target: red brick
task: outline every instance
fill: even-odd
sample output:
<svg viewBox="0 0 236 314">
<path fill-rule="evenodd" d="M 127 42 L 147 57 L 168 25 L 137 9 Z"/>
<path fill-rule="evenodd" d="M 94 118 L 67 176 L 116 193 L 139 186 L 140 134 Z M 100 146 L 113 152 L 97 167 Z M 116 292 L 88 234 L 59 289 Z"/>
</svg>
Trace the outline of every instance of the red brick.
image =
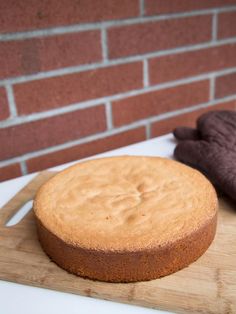
<svg viewBox="0 0 236 314">
<path fill-rule="evenodd" d="M 34 158 L 27 161 L 27 166 L 29 171 L 32 172 L 55 166 L 61 164 L 90 156 L 107 151 L 112 150 L 116 148 L 121 147 L 145 140 L 145 127 L 140 127 L 140 128 L 124 132 L 101 139 L 87 143 L 75 146 L 70 148 Z"/>
<path fill-rule="evenodd" d="M 161 14 L 173 13 L 189 11 L 207 9 L 218 7 L 227 6 L 236 4 L 236 0 L 146 0 L 145 7 L 146 15 Z"/>
<path fill-rule="evenodd" d="M 174 128 L 181 126 L 195 127 L 196 125 L 196 121 L 199 116 L 204 113 L 213 110 L 236 110 L 236 102 L 235 100 L 233 101 L 219 104 L 205 108 L 196 110 L 192 112 L 180 115 L 153 123 L 151 127 L 151 136 L 154 137 L 163 135 L 172 132 Z"/>
<path fill-rule="evenodd" d="M 236 44 L 229 44 L 227 45 L 193 51 L 189 52 L 179 53 L 171 55 L 154 58 L 149 60 L 150 80 L 150 84 L 155 84 L 187 77 L 192 76 L 198 75 L 209 72 L 221 70 L 227 68 L 236 66 Z"/>
<path fill-rule="evenodd" d="M 112 58 L 117 58 L 127 56 L 147 53 L 186 45 L 195 44 L 208 41 L 211 37 L 211 32 L 212 16 L 197 16 L 195 17 L 190 17 L 178 19 L 164 20 L 155 22 L 151 22 L 126 26 L 114 27 L 108 30 L 108 35 L 109 57 Z"/>
<path fill-rule="evenodd" d="M 236 73 L 226 75 L 217 77 L 216 79 L 215 92 L 215 97 L 218 98 L 224 97 L 230 95 L 236 94 Z"/>
<path fill-rule="evenodd" d="M 206 80 L 178 86 L 160 90 L 147 93 L 131 97 L 121 100 L 113 102 L 112 111 L 113 109 L 113 120 L 115 125 L 118 126 L 130 123 L 135 121 L 153 116 L 166 112 L 182 108 L 187 107 L 206 102 L 209 100 L 209 81 Z"/>
<path fill-rule="evenodd" d="M 6 91 L 4 88 L 0 88 L 0 120 L 3 120 L 8 118 L 9 116 L 9 111 L 7 98 Z"/>
<path fill-rule="evenodd" d="M 19 114 L 24 114 L 41 111 L 68 105 L 86 100 L 93 99 L 135 89 L 142 87 L 142 63 L 140 62 L 120 65 L 72 74 L 62 76 L 39 80 L 18 84 L 14 86 L 15 98 Z"/>
<path fill-rule="evenodd" d="M 105 115 L 104 106 L 98 106 L 80 110 L 36 121 L 1 129 L 0 130 L 0 160 L 15 157 L 23 154 L 55 145 L 64 143 L 68 141 L 73 140 L 92 134 L 103 131 L 106 129 Z"/>
<path fill-rule="evenodd" d="M 218 21 L 218 38 L 225 38 L 232 37 L 236 36 L 236 11 L 232 12 L 230 12 L 219 14 Z"/>
<path fill-rule="evenodd" d="M 79 65 L 94 62 L 101 60 L 101 56 L 100 31 L 90 31 L 86 32 L 83 32 L 61 35 L 14 41 L 0 42 L 0 78 L 3 78 L 29 74 L 66 67 Z"/>
<path fill-rule="evenodd" d="M 139 0 L 101 0 L 97 1 L 91 0 L 51 0 L 33 1 L 29 0 L 21 1 L 9 0 L 7 1 L 0 1 L 0 13 L 1 11 L 0 28 L 1 32 L 11 32 L 44 28 L 58 26 L 64 26 L 74 24 L 108 20 L 119 19 L 137 16 L 139 13 Z"/>
<path fill-rule="evenodd" d="M 18 164 L 13 164 L 11 165 L 0 168 L 0 181 L 8 180 L 9 179 L 23 175 L 21 173 L 20 165 Z"/>
</svg>

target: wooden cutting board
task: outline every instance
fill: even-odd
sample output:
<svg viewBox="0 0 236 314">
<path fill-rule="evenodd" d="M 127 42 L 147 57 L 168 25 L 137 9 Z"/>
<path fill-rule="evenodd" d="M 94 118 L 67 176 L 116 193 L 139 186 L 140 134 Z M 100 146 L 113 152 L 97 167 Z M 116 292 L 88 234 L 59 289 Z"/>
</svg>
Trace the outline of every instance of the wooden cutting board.
<svg viewBox="0 0 236 314">
<path fill-rule="evenodd" d="M 216 238 L 210 248 L 199 260 L 188 267 L 172 275 L 154 281 L 125 284 L 119 284 L 107 283 L 83 279 L 68 273 L 49 260 L 42 250 L 37 239 L 33 214 L 32 210 L 17 224 L 11 227 L 6 227 L 5 224 L 24 203 L 33 198 L 39 186 L 54 174 L 49 172 L 42 172 L 25 187 L 0 210 L 0 279 L 8 281 L 88 296 L 172 311 L 179 313 L 236 313 L 236 205 L 220 198 L 219 218 Z"/>
</svg>

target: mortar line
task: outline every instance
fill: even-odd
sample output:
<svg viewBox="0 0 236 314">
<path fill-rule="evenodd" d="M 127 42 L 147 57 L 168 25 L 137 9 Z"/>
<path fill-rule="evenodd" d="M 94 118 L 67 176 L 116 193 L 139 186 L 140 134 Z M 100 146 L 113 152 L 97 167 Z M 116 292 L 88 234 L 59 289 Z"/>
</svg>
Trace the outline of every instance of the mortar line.
<svg viewBox="0 0 236 314">
<path fill-rule="evenodd" d="M 148 87 L 149 85 L 149 68 L 148 61 L 149 60 L 145 59 L 143 61 L 143 85 L 144 87 Z"/>
<path fill-rule="evenodd" d="M 21 160 L 23 161 L 20 161 L 20 166 L 22 175 L 24 175 L 28 174 L 27 166 L 25 160 Z"/>
<path fill-rule="evenodd" d="M 189 77 L 173 81 L 163 83 L 125 92 L 114 95 L 107 96 L 85 101 L 79 103 L 71 104 L 66 106 L 37 113 L 29 114 L 25 116 L 19 116 L 15 118 L 6 120 L 0 122 L 0 129 L 11 126 L 43 119 L 48 118 L 70 112 L 104 104 L 108 101 L 112 102 L 113 101 L 120 100 L 129 97 L 136 96 L 147 93 L 179 86 L 185 84 L 189 84 L 203 80 L 209 80 L 212 76 L 216 76 L 230 74 L 236 72 L 236 67 L 232 68 L 209 73 L 202 74 L 197 76 Z"/>
<path fill-rule="evenodd" d="M 17 116 L 17 110 L 14 97 L 13 90 L 11 85 L 8 84 L 4 87 L 6 87 L 6 89 L 8 101 L 10 113 L 11 118 L 13 118 Z"/>
<path fill-rule="evenodd" d="M 45 111 L 41 112 L 32 113 L 27 115 L 18 116 L 15 118 L 4 121 L 4 120 L 0 122 L 0 129 L 3 128 L 11 126 L 18 125 L 24 123 L 32 122 L 40 120 L 49 118 L 63 114 L 69 113 L 74 111 L 81 110 L 92 107 L 95 107 L 101 105 L 101 100 L 99 99 L 95 99 L 95 100 L 79 103 L 74 104 L 62 107 L 58 107 L 58 108 Z"/>
<path fill-rule="evenodd" d="M 214 100 L 215 96 L 215 75 L 212 75 L 210 78 L 210 94 L 209 96 L 210 100 Z"/>
<path fill-rule="evenodd" d="M 67 26 L 60 26 L 36 30 L 10 33 L 0 34 L 0 41 L 19 40 L 23 40 L 27 38 L 31 38 L 49 36 L 83 31 L 94 30 L 103 28 L 116 27 L 135 24 L 151 22 L 159 21 L 168 19 L 169 20 L 173 19 L 190 17 L 202 15 L 207 15 L 212 14 L 215 12 L 219 13 L 226 12 L 230 12 L 236 10 L 236 5 L 220 8 L 214 8 L 199 10 L 188 12 L 183 12 L 164 14 L 149 16 L 141 16 L 132 18 L 124 19 L 113 20 L 98 22 L 78 24 L 75 24 Z"/>
<path fill-rule="evenodd" d="M 141 17 L 145 16 L 145 1 L 143 0 L 139 0 L 139 5 L 140 15 Z"/>
<path fill-rule="evenodd" d="M 151 125 L 148 121 L 146 125 L 145 128 L 146 126 L 145 132 L 146 130 L 146 140 L 150 139 L 151 137 Z"/>
<path fill-rule="evenodd" d="M 236 37 L 233 38 L 225 39 L 218 41 L 213 41 L 199 44 L 180 47 L 154 52 L 147 53 L 142 55 L 138 55 L 121 58 L 90 64 L 82 65 L 78 66 L 68 67 L 61 69 L 52 70 L 44 72 L 40 72 L 36 74 L 32 74 L 30 75 L 17 77 L 0 80 L 0 86 L 8 84 L 14 84 L 23 83 L 31 81 L 49 78 L 78 73 L 90 70 L 98 69 L 103 68 L 109 66 L 114 66 L 129 63 L 140 61 L 146 59 L 177 54 L 180 53 L 188 52 L 210 48 L 218 47 L 229 44 L 236 44 Z"/>
<path fill-rule="evenodd" d="M 215 41 L 217 40 L 218 24 L 218 14 L 216 11 L 213 15 L 212 22 L 212 40 Z"/>
<path fill-rule="evenodd" d="M 51 147 L 32 152 L 25 154 L 21 156 L 12 158 L 7 160 L 0 161 L 0 167 L 4 167 L 17 162 L 26 161 L 32 158 L 41 156 L 58 151 L 76 146 L 77 145 L 84 144 L 95 140 L 102 139 L 107 136 L 118 134 L 123 132 L 135 129 L 139 127 L 145 126 L 149 123 L 152 123 L 174 117 L 182 114 L 192 112 L 204 108 L 210 108 L 220 103 L 224 103 L 235 100 L 236 102 L 236 95 L 233 95 L 205 103 L 199 104 L 193 106 L 175 110 L 152 117 L 133 122 L 128 125 L 126 125 L 110 130 L 93 135 L 80 139 L 61 144 Z"/>
<path fill-rule="evenodd" d="M 101 43 L 102 51 L 103 61 L 106 62 L 107 62 L 108 58 L 108 52 L 107 37 L 106 29 L 104 28 L 102 28 L 101 31 Z"/>
<path fill-rule="evenodd" d="M 105 104 L 106 116 L 107 126 L 108 130 L 111 130 L 113 127 L 113 123 L 112 110 L 112 106 L 110 101 L 107 101 Z"/>
</svg>

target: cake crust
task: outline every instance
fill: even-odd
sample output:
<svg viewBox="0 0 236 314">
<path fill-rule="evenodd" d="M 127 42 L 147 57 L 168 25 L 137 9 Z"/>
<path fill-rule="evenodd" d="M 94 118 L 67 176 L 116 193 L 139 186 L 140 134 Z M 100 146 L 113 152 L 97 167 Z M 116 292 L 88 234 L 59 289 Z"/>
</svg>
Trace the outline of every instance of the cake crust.
<svg viewBox="0 0 236 314">
<path fill-rule="evenodd" d="M 41 222 L 37 219 L 37 225 L 39 240 L 45 253 L 59 266 L 69 272 L 85 278 L 102 281 L 118 283 L 134 282 L 141 281 L 146 281 L 159 278 L 170 274 L 184 268 L 199 258 L 205 252 L 212 242 L 215 236 L 217 220 L 217 215 L 216 215 L 203 226 L 185 238 L 164 246 L 151 249 L 145 249 L 131 252 L 117 251 L 109 251 L 80 248 L 66 243 L 60 239 L 43 226 Z"/>
<path fill-rule="evenodd" d="M 197 171 L 174 161 L 155 157 L 145 157 L 123 156 L 121 157 L 106 158 L 85 162 L 71 167 L 52 178 L 41 188 L 36 197 L 34 205 L 38 234 L 41 245 L 50 258 L 63 268 L 70 272 L 80 276 L 103 281 L 116 282 L 129 282 L 155 279 L 172 273 L 187 266 L 201 256 L 209 246 L 214 238 L 217 220 L 217 198 L 214 189 L 207 179 Z M 91 178 L 91 173 L 99 166 L 98 177 L 104 172 L 103 167 L 106 169 L 105 173 L 108 177 L 101 180 Z M 81 229 L 72 236 L 74 224 L 69 222 L 78 215 L 81 220 L 76 226 Z M 93 204 L 98 208 L 98 213 L 93 214 L 92 221 L 90 211 L 95 210 Z M 78 183 L 81 179 L 84 190 L 78 189 Z M 140 171 L 136 171 L 138 165 L 146 164 Z M 120 176 L 126 180 L 128 175 L 129 184 L 121 180 Z M 97 201 L 105 206 L 99 207 Z M 169 177 L 165 178 L 165 173 L 169 173 Z M 108 206 L 111 202 L 114 207 Z M 58 204 L 61 206 L 58 211 Z"/>
</svg>

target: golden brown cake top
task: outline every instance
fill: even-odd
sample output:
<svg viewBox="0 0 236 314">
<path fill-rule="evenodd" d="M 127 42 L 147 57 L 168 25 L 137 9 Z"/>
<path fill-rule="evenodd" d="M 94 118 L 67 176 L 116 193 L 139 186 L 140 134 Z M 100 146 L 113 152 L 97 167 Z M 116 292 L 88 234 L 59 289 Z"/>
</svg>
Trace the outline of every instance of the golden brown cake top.
<svg viewBox="0 0 236 314">
<path fill-rule="evenodd" d="M 214 189 L 208 180 L 199 172 L 178 162 L 157 157 L 123 156 L 108 158 L 96 159 L 77 164 L 59 173 L 42 186 L 37 195 L 34 204 L 35 214 L 47 229 L 67 243 L 93 249 L 116 250 L 136 250 L 162 246 L 184 237 L 193 232 L 203 225 L 216 214 L 217 204 L 217 198 Z"/>
</svg>

